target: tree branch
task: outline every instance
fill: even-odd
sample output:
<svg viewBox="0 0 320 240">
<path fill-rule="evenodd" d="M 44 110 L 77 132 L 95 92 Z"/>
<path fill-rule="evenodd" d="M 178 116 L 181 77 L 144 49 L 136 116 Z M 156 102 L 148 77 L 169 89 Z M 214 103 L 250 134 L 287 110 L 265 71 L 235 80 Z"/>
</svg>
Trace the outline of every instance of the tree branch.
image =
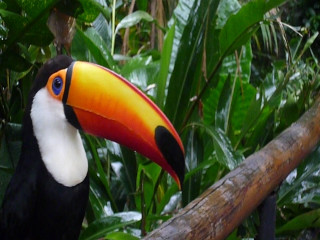
<svg viewBox="0 0 320 240">
<path fill-rule="evenodd" d="M 320 97 L 310 109 L 300 119 L 259 151 L 251 155 L 237 168 L 228 174 L 209 188 L 200 196 L 189 204 L 177 215 L 163 224 L 157 229 L 150 233 L 145 239 L 161 240 L 168 239 L 224 239 L 265 199 L 267 195 L 281 183 L 291 171 L 299 165 L 303 160 L 315 147 L 320 139 Z"/>
</svg>

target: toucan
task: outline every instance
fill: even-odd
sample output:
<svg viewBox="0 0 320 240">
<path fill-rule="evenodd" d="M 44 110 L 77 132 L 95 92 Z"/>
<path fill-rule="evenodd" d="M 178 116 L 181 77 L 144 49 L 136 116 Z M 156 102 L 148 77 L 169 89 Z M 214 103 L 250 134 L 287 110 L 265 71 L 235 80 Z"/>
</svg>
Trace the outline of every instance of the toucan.
<svg viewBox="0 0 320 240">
<path fill-rule="evenodd" d="M 170 174 L 180 188 L 183 182 L 185 165 L 183 145 L 179 136 L 169 120 L 153 102 L 136 87 L 119 75 L 108 69 L 93 63 L 75 61 L 68 56 L 60 55 L 45 63 L 39 70 L 30 92 L 23 120 L 21 155 L 15 171 L 5 193 L 0 215 L 0 239 L 69 239 L 78 239 L 85 213 L 89 192 L 88 163 L 79 130 L 120 143 L 145 156 L 159 165 Z"/>
</svg>

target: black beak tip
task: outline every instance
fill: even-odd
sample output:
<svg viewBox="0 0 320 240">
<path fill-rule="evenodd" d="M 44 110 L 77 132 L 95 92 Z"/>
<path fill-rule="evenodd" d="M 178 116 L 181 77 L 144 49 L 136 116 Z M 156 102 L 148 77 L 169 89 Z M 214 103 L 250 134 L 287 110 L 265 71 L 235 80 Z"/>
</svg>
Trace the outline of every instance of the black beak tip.
<svg viewBox="0 0 320 240">
<path fill-rule="evenodd" d="M 175 173 L 176 173 L 179 179 L 181 187 L 183 186 L 185 171 L 185 159 L 184 154 L 178 143 L 174 137 L 165 127 L 161 126 L 157 126 L 155 130 L 155 137 L 156 143 L 161 152 L 168 163 L 172 168 Z"/>
</svg>

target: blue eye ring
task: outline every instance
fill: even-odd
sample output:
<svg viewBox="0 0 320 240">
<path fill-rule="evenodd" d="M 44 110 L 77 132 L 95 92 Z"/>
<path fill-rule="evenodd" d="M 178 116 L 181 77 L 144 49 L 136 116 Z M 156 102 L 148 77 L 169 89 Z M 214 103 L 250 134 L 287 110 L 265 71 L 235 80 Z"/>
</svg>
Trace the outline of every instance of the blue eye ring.
<svg viewBox="0 0 320 240">
<path fill-rule="evenodd" d="M 59 95 L 62 89 L 63 83 L 63 81 L 61 77 L 55 77 L 53 81 L 52 82 L 52 89 L 55 95 Z"/>
</svg>

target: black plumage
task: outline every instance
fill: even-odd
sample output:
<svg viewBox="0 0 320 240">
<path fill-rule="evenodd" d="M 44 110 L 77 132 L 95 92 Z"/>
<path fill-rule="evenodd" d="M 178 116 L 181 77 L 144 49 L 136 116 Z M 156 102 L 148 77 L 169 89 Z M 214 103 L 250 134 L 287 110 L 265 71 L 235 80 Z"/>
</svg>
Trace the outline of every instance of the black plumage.
<svg viewBox="0 0 320 240">
<path fill-rule="evenodd" d="M 89 63 L 73 61 L 69 56 L 58 56 L 49 61 L 40 69 L 30 93 L 23 121 L 22 142 L 22 150 L 18 165 L 5 194 L 0 215 L 0 239 L 66 239 L 70 240 L 78 238 L 85 213 L 89 192 L 88 165 L 81 139 L 76 129 L 86 131 L 91 134 L 111 139 L 137 151 L 155 161 L 173 176 L 179 187 L 183 183 L 184 175 L 184 152 L 182 143 L 177 133 L 169 121 L 160 110 L 138 89 L 117 74 L 103 67 Z M 146 108 L 150 114 L 141 114 Z M 128 98 L 128 92 L 130 97 L 130 101 L 122 101 Z M 146 124 L 149 120 L 151 124 Z"/>
<path fill-rule="evenodd" d="M 79 235 L 81 224 L 83 220 L 88 199 L 89 189 L 89 180 L 87 175 L 84 181 L 77 185 L 72 187 L 67 187 L 55 181 L 46 168 L 42 160 L 41 155 L 36 137 L 34 136 L 32 122 L 30 114 L 33 98 L 38 91 L 45 86 L 50 75 L 57 71 L 68 67 L 73 60 L 65 56 L 59 56 L 47 62 L 41 69 L 40 69 L 30 93 L 28 104 L 26 108 L 23 122 L 21 155 L 16 170 L 6 191 L 2 206 L 0 220 L 0 239 L 53 239 L 57 240 L 62 239 L 77 239 Z"/>
</svg>

